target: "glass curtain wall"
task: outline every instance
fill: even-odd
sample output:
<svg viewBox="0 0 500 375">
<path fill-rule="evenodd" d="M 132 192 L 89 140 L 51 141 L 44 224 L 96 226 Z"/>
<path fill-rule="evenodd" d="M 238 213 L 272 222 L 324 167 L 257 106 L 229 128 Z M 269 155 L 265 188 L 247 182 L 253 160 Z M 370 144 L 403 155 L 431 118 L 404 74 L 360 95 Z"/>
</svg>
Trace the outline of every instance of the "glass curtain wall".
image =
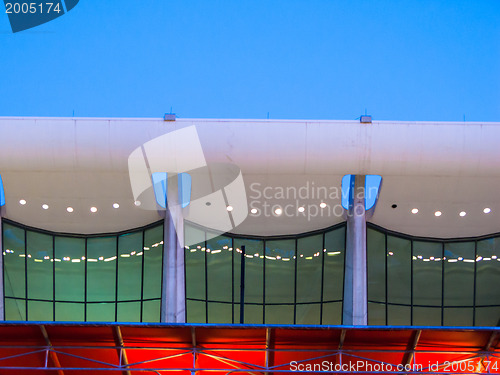
<svg viewBox="0 0 500 375">
<path fill-rule="evenodd" d="M 341 324 L 344 274 L 345 238 L 345 224 L 340 225 L 317 232 L 292 236 L 270 237 L 252 237 L 223 235 L 212 238 L 211 234 L 203 229 L 186 223 L 185 228 L 186 243 L 193 244 L 185 247 L 187 322 L 192 323 L 296 324 Z"/>
<path fill-rule="evenodd" d="M 160 311 L 163 246 L 163 224 L 159 223 L 143 228 L 123 233 L 99 236 L 83 236 L 61 235 L 28 228 L 3 219 L 3 244 L 5 320 L 54 321 L 109 321 L 132 322 L 160 322 Z"/>
<path fill-rule="evenodd" d="M 186 222 L 185 229 L 186 243 L 193 244 L 185 247 L 186 295 L 186 317 L 188 323 L 303 324 L 342 325 L 345 246 L 345 224 L 310 233 L 277 237 L 257 237 L 214 234 Z M 3 224 L 4 299 L 6 320 L 160 322 L 163 240 L 163 223 L 159 223 L 122 233 L 94 236 L 61 235 L 28 228 L 4 219 Z M 412 237 L 388 231 L 370 224 L 367 230 L 368 324 L 377 325 L 498 326 L 500 318 L 500 291 L 493 286 L 500 285 L 500 235 L 469 239 L 433 239 Z"/>
<path fill-rule="evenodd" d="M 448 240 L 417 238 L 389 232 L 381 228 L 370 225 L 367 231 L 368 297 L 368 321 L 370 325 L 411 325 L 434 326 L 497 326 L 500 322 L 500 289 L 493 287 L 500 284 L 500 235 L 485 238 Z"/>
</svg>

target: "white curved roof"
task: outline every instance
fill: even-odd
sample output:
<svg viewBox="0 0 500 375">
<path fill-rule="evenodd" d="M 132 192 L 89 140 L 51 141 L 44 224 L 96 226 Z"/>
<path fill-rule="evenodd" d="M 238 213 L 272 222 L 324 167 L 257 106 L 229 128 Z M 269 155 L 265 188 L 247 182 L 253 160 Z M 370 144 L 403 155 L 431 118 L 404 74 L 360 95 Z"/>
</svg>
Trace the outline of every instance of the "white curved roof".
<svg viewBox="0 0 500 375">
<path fill-rule="evenodd" d="M 0 119 L 0 173 L 3 179 L 7 202 L 2 216 L 28 225 L 61 232 L 94 233 L 117 231 L 144 225 L 160 219 L 157 211 L 148 211 L 135 206 L 129 180 L 127 160 L 132 151 L 146 142 L 166 133 L 192 125 L 196 127 L 207 163 L 222 162 L 236 164 L 242 171 L 249 199 L 259 210 L 258 216 L 249 216 L 234 232 L 264 235 L 298 233 L 325 227 L 344 221 L 340 215 L 328 215 L 317 207 L 325 198 L 329 208 L 339 204 L 338 190 L 344 174 L 378 174 L 384 177 L 376 212 L 370 221 L 393 230 L 415 235 L 438 237 L 465 237 L 500 232 L 500 123 L 440 122 L 407 122 L 375 121 L 369 125 L 354 121 L 318 121 L 177 119 L 174 123 L 159 119 L 77 118 L 4 118 Z M 287 215 L 263 217 L 264 203 L 290 208 Z M 296 211 L 297 205 L 306 207 L 310 214 L 317 212 L 316 216 L 308 218 Z M 65 210 L 69 205 L 75 209 L 71 214 Z M 297 197 L 300 188 L 308 194 Z M 411 214 L 411 208 L 419 208 L 418 214 Z M 489 215 L 482 212 L 485 207 L 491 208 Z M 121 204 L 117 210 L 111 206 L 114 202 Z M 96 213 L 89 212 L 92 206 L 99 208 Z M 440 217 L 433 216 L 436 210 L 443 212 Z M 26 199 L 27 205 L 18 204 L 20 199 Z M 326 188 L 328 197 L 319 196 Z M 47 210 L 41 209 L 42 203 L 50 206 Z M 468 213 L 460 218 L 460 211 Z"/>
</svg>

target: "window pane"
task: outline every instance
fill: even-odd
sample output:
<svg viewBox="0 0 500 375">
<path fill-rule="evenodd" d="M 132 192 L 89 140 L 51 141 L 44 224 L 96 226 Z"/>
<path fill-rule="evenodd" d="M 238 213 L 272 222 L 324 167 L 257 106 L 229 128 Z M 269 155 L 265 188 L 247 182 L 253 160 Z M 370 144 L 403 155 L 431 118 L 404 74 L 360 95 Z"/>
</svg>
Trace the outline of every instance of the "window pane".
<svg viewBox="0 0 500 375">
<path fill-rule="evenodd" d="M 14 297 L 25 298 L 25 244 L 24 239 L 25 233 L 22 229 L 3 223 L 3 252 L 6 254 L 3 256 L 4 268 L 4 280 L 5 296 L 10 296 Z"/>
<path fill-rule="evenodd" d="M 25 300 L 19 300 L 15 299 L 5 298 L 5 320 L 19 321 L 26 320 L 26 304 Z"/>
<path fill-rule="evenodd" d="M 206 285 L 205 274 L 205 233 L 199 229 L 185 225 L 185 231 L 186 243 L 190 243 L 192 245 L 186 246 L 185 253 L 185 266 L 186 288 L 186 297 L 205 300 L 206 299 L 205 290 Z"/>
<path fill-rule="evenodd" d="M 405 239 L 392 236 L 387 236 L 387 276 L 388 302 L 393 303 L 411 305 L 411 261 L 412 257 L 411 252 L 411 241 Z M 410 317 L 408 314 L 408 320 Z"/>
<path fill-rule="evenodd" d="M 161 298 L 162 278 L 163 256 L 163 224 L 154 228 L 147 229 L 144 234 L 144 268 L 143 283 L 144 287 L 143 296 L 145 299 L 156 298 Z"/>
<path fill-rule="evenodd" d="M 444 306 L 474 306 L 474 288 L 475 246 L 474 242 L 461 242 L 459 243 L 445 243 L 445 255 L 447 260 L 443 262 L 444 266 Z"/>
<path fill-rule="evenodd" d="M 294 324 L 293 320 L 294 318 L 294 305 L 275 305 L 271 306 L 266 304 L 265 309 L 266 309 L 265 316 L 265 324 L 283 324 L 281 325 L 290 324 Z"/>
<path fill-rule="evenodd" d="M 141 302 L 122 302 L 117 304 L 117 322 L 140 322 L 140 316 Z"/>
<path fill-rule="evenodd" d="M 227 304 L 223 303 L 208 303 L 208 323 L 232 323 L 232 304 L 228 303 Z"/>
<path fill-rule="evenodd" d="M 385 237 L 383 233 L 372 229 L 367 229 L 367 254 L 368 300 L 370 301 L 385 302 L 385 293 L 386 273 L 385 266 L 386 258 Z"/>
<path fill-rule="evenodd" d="M 101 238 L 89 238 L 87 241 L 87 255 L 89 259 L 97 259 L 97 262 L 87 262 L 87 301 L 115 301 L 116 281 L 116 237 L 103 237 Z M 105 321 L 110 320 L 106 317 Z"/>
<path fill-rule="evenodd" d="M 476 307 L 476 311 L 475 324 L 477 326 L 500 326 L 500 307 Z"/>
<path fill-rule="evenodd" d="M 84 321 L 84 309 L 85 305 L 82 303 L 67 303 L 55 302 L 55 321 Z"/>
<path fill-rule="evenodd" d="M 141 300 L 142 273 L 143 245 L 142 232 L 135 233 L 127 234 L 118 237 L 118 254 L 118 301 L 137 300 Z M 118 311 L 120 312 L 120 307 Z"/>
<path fill-rule="evenodd" d="M 34 299 L 53 300 L 53 262 L 50 261 L 53 257 L 53 237 L 49 235 L 30 231 L 27 231 L 27 260 L 28 298 Z M 45 316 L 43 312 L 32 312 L 41 316 Z"/>
<path fill-rule="evenodd" d="M 236 238 L 234 240 L 234 267 L 234 283 L 235 301 L 240 302 L 241 268 L 241 259 L 242 255 L 241 250 L 241 246 L 245 245 L 245 253 L 253 256 L 251 257 L 245 257 L 245 303 L 263 303 L 263 267 L 264 261 L 263 240 Z"/>
<path fill-rule="evenodd" d="M 158 299 L 153 301 L 144 301 L 143 304 L 143 317 L 142 321 L 145 322 L 160 322 L 160 307 L 161 303 Z"/>
<path fill-rule="evenodd" d="M 206 303 L 202 301 L 198 301 L 186 300 L 187 320 L 188 323 L 206 323 Z"/>
<path fill-rule="evenodd" d="M 230 237 L 218 236 L 207 241 L 206 259 L 207 265 L 207 284 L 208 300 L 213 301 L 232 302 L 232 288 L 233 284 L 232 267 L 232 260 L 233 252 L 228 250 L 232 245 Z M 209 321 L 211 321 L 210 314 L 210 308 L 209 311 Z"/>
<path fill-rule="evenodd" d="M 266 241 L 265 270 L 266 283 L 265 288 L 265 303 L 294 303 L 295 261 L 293 257 L 295 254 L 295 240 L 274 240 Z M 266 309 L 266 324 L 268 319 Z M 270 309 L 274 312 L 278 310 Z M 293 316 L 292 321 L 293 324 Z"/>
<path fill-rule="evenodd" d="M 263 318 L 263 314 L 264 310 L 262 305 L 245 304 L 244 313 L 244 324 L 264 324 Z M 239 313 L 240 305 L 235 305 L 235 323 L 240 323 Z"/>
<path fill-rule="evenodd" d="M 403 306 L 389 305 L 387 314 L 388 316 L 388 320 L 387 325 L 411 325 L 411 306 Z"/>
<path fill-rule="evenodd" d="M 473 308 L 444 308 L 444 319 L 443 326 L 473 326 Z"/>
<path fill-rule="evenodd" d="M 378 303 L 368 302 L 368 324 L 371 325 L 386 325 L 386 308 L 385 304 L 381 303 Z"/>
<path fill-rule="evenodd" d="M 441 308 L 425 307 L 413 307 L 413 325 L 430 326 L 441 326 Z"/>
<path fill-rule="evenodd" d="M 491 286 L 496 285 L 500 285 L 500 237 L 483 240 L 477 242 L 477 256 L 483 258 L 481 261 L 477 262 L 476 269 L 477 274 L 476 285 L 476 302 L 477 306 L 486 305 L 500 305 L 500 288 Z M 499 315 L 496 319 L 500 319 Z"/>
<path fill-rule="evenodd" d="M 115 303 L 90 303 L 86 305 L 87 311 L 87 321 L 110 322 L 115 321 Z"/>
<path fill-rule="evenodd" d="M 56 284 L 55 291 L 56 294 L 55 299 L 59 301 L 84 301 L 85 287 L 85 239 L 79 238 L 61 237 L 55 237 L 55 280 Z"/>
<path fill-rule="evenodd" d="M 53 310 L 53 302 L 28 301 L 28 321 L 54 321 Z"/>
<path fill-rule="evenodd" d="M 238 324 L 240 323 L 240 305 L 239 303 L 235 303 L 234 305 L 233 303 L 233 319 L 234 317 L 233 323 Z"/>
<path fill-rule="evenodd" d="M 325 247 L 327 251 L 324 258 L 324 282 L 323 301 L 327 301 L 342 300 L 343 296 L 344 274 L 345 241 L 345 226 L 325 233 Z"/>
<path fill-rule="evenodd" d="M 323 235 L 319 234 L 298 239 L 297 244 L 299 257 L 297 260 L 297 302 L 319 302 L 321 299 L 321 274 L 323 254 Z M 319 321 L 319 313 L 318 315 L 318 323 Z"/>
<path fill-rule="evenodd" d="M 413 254 L 416 258 L 413 262 L 414 283 L 413 285 L 414 305 L 441 306 L 442 280 L 442 264 L 443 248 L 441 243 L 433 242 L 414 241 Z M 432 309 L 428 311 L 436 311 Z"/>
<path fill-rule="evenodd" d="M 333 303 L 324 303 L 323 305 L 322 324 L 327 325 L 340 325 L 342 322 L 342 302 L 335 302 Z"/>
<path fill-rule="evenodd" d="M 321 304 L 304 304 L 302 305 L 297 305 L 296 310 L 296 324 L 307 324 L 316 325 L 320 324 L 320 318 Z"/>
</svg>

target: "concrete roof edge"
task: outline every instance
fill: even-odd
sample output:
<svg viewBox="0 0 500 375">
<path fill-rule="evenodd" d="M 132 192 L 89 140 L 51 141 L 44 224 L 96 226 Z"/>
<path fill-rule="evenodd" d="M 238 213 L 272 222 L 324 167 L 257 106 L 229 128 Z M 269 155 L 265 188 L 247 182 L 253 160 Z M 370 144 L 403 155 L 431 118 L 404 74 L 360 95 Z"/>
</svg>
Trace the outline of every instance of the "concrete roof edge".
<svg viewBox="0 0 500 375">
<path fill-rule="evenodd" d="M 284 123 L 282 122 L 303 123 L 360 123 L 359 120 L 345 120 L 323 119 L 251 119 L 215 118 L 187 118 L 177 117 L 175 121 L 184 122 L 269 122 Z M 32 116 L 0 116 L 0 120 L 44 120 L 65 121 L 69 120 L 80 121 L 87 121 L 91 120 L 102 121 L 164 121 L 163 117 L 74 117 L 54 117 Z M 393 124 L 416 125 L 433 125 L 437 124 L 450 125 L 465 125 L 463 124 L 477 125 L 500 126 L 500 122 L 476 121 L 412 121 L 390 120 L 373 120 L 371 124 Z"/>
</svg>

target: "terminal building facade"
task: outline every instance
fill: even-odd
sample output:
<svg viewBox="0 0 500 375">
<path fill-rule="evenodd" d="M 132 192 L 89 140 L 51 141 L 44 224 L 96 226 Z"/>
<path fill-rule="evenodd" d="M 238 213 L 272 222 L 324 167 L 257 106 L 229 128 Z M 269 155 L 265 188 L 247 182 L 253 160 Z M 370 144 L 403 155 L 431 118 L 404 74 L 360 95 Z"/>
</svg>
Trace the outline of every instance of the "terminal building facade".
<svg viewBox="0 0 500 375">
<path fill-rule="evenodd" d="M 410 122 L 194 120 L 5 118 L 1 120 L 3 139 L 1 172 L 5 202 L 2 208 L 3 283 L 4 316 L 5 320 L 155 322 L 169 320 L 160 313 L 167 300 L 168 254 L 169 235 L 181 239 L 183 254 L 174 261 L 181 269 L 183 316 L 172 319 L 191 323 L 342 324 L 345 317 L 344 294 L 357 294 L 346 283 L 346 269 L 354 267 L 352 258 L 349 265 L 348 204 L 343 204 L 350 189 L 343 176 L 382 176 L 370 198 L 377 200 L 365 214 L 361 249 L 366 265 L 355 270 L 366 283 L 363 299 L 366 304 L 367 324 L 380 325 L 496 326 L 500 317 L 500 292 L 491 286 L 500 283 L 500 240 L 498 223 L 500 175 L 498 149 L 492 142 L 500 136 L 500 125 L 492 123 L 426 123 Z M 210 217 L 202 219 L 204 226 L 183 219 L 183 232 L 166 230 L 164 224 L 172 215 L 157 204 L 154 209 L 144 209 L 133 195 L 131 153 L 138 147 L 158 137 L 194 127 L 206 165 L 226 163 L 239 167 L 246 194 L 243 203 L 226 202 L 224 206 L 244 211 L 245 219 L 227 231 L 210 227 Z M 174 140 L 181 159 L 191 152 L 191 135 L 186 133 Z M 196 194 L 196 177 L 188 194 Z M 349 233 L 354 242 L 361 233 Z M 240 307 L 242 289 L 244 308 Z"/>
<path fill-rule="evenodd" d="M 358 326 L 397 326 L 496 327 L 500 318 L 500 277 L 500 147 L 500 123 L 391 122 L 362 117 L 362 121 L 234 120 L 180 119 L 170 115 L 160 119 L 54 118 L 0 118 L 2 145 L 0 150 L 2 259 L 1 317 L 6 321 L 231 324 Z"/>
</svg>

